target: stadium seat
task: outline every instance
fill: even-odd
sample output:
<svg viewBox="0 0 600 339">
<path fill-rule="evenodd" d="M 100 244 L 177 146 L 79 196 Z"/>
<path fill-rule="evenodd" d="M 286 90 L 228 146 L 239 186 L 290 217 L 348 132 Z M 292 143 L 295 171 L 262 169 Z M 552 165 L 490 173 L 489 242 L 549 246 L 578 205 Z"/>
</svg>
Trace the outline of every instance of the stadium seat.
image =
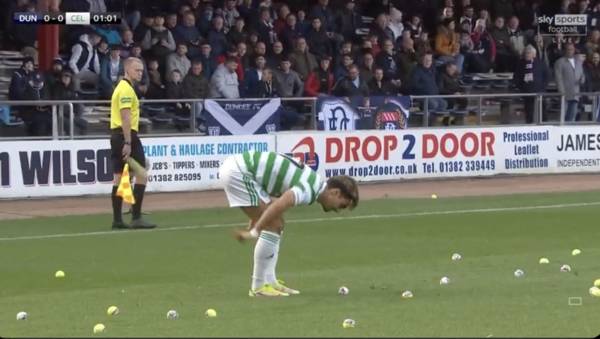
<svg viewBox="0 0 600 339">
<path fill-rule="evenodd" d="M 9 126 L 20 126 L 24 125 L 24 123 L 22 119 L 18 117 L 13 116 L 11 113 L 10 106 L 6 105 L 2 105 L 1 107 L 0 105 L 0 120 L 4 125 Z"/>
</svg>

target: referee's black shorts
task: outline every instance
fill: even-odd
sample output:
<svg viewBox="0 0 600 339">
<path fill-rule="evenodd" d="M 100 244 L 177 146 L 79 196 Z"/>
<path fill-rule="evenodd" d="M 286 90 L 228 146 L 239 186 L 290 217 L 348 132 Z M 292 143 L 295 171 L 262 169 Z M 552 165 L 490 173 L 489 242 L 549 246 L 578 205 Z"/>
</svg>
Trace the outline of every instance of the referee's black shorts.
<svg viewBox="0 0 600 339">
<path fill-rule="evenodd" d="M 118 174 L 122 173 L 125 162 L 123 160 L 122 150 L 124 145 L 124 136 L 121 128 L 116 128 L 111 130 L 111 156 L 113 168 L 113 173 Z M 131 152 L 130 156 L 138 162 L 142 167 L 146 167 L 144 151 L 140 140 L 136 131 L 132 130 L 131 133 Z"/>
</svg>

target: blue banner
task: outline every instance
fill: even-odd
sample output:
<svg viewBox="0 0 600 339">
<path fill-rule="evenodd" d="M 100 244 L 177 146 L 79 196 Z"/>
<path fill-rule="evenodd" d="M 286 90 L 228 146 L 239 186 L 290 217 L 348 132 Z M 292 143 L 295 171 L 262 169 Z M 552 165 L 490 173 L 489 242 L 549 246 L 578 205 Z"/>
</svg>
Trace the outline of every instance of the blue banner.
<svg viewBox="0 0 600 339">
<path fill-rule="evenodd" d="M 209 135 L 215 136 L 224 135 L 236 135 L 265 134 L 280 130 L 281 99 L 276 98 L 257 101 L 237 100 L 220 101 L 210 100 L 205 100 L 204 107 L 206 125 Z"/>
<path fill-rule="evenodd" d="M 406 129 L 408 125 L 408 119 L 410 114 L 411 100 L 410 96 L 395 96 L 391 97 L 377 96 L 361 98 L 353 98 L 349 101 L 343 98 L 328 96 L 320 96 L 317 101 L 317 114 L 319 123 L 318 126 L 320 130 L 333 131 L 344 131 L 376 129 L 385 130 L 393 130 Z"/>
</svg>

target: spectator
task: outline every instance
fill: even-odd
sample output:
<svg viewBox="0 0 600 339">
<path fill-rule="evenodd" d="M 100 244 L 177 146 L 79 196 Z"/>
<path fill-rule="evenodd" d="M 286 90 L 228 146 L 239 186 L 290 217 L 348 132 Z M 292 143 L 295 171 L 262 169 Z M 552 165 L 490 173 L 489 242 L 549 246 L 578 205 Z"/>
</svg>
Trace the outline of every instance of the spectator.
<svg viewBox="0 0 600 339">
<path fill-rule="evenodd" d="M 452 6 L 447 6 L 443 8 L 441 13 L 437 20 L 436 24 L 439 25 L 439 23 L 444 21 L 446 19 L 454 19 L 454 10 Z"/>
<path fill-rule="evenodd" d="M 186 43 L 188 47 L 189 57 L 193 58 L 199 55 L 199 48 L 201 40 L 200 32 L 196 26 L 196 18 L 192 12 L 186 12 L 183 17 L 183 22 L 176 26 L 173 32 L 175 39 L 178 43 L 182 42 Z M 182 72 L 182 74 L 187 74 L 187 72 Z"/>
<path fill-rule="evenodd" d="M 585 45 L 585 50 L 586 54 L 590 55 L 597 52 L 600 52 L 600 31 L 598 28 L 594 28 L 587 37 Z"/>
<path fill-rule="evenodd" d="M 326 56 L 321 58 L 319 62 L 319 66 L 312 71 L 305 82 L 304 90 L 306 95 L 310 97 L 315 97 L 321 94 L 331 95 L 334 83 L 334 79 L 333 75 L 331 71 L 331 57 Z"/>
<path fill-rule="evenodd" d="M 125 58 L 129 57 L 130 53 L 130 49 L 133 47 L 134 43 L 133 37 L 133 33 L 134 32 L 129 29 L 124 29 L 121 33 L 121 58 L 125 59 Z"/>
<path fill-rule="evenodd" d="M 359 68 L 355 65 L 351 65 L 348 72 L 348 76 L 345 77 L 338 80 L 335 85 L 333 91 L 334 94 L 341 97 L 351 98 L 358 97 L 364 98 L 369 96 L 369 89 L 367 83 L 362 79 L 360 77 Z"/>
<path fill-rule="evenodd" d="M 106 24 L 104 25 L 97 25 L 95 28 L 96 32 L 106 40 L 109 46 L 111 45 L 115 45 L 120 44 L 122 43 L 121 38 L 121 37 L 117 28 L 117 26 L 113 25 Z"/>
<path fill-rule="evenodd" d="M 176 51 L 168 56 L 166 60 L 166 74 L 171 74 L 173 70 L 177 69 L 181 74 L 187 74 L 191 66 L 191 62 L 187 55 L 188 49 L 186 43 L 180 40 L 177 44 Z"/>
<path fill-rule="evenodd" d="M 46 136 L 50 135 L 52 123 L 52 116 L 50 112 L 49 106 L 23 106 L 19 111 L 21 117 L 26 125 L 28 136 Z M 39 73 L 33 73 L 25 85 L 25 90 L 23 96 L 23 100 L 30 101 L 36 101 L 49 100 L 50 96 L 46 87 L 45 86 L 43 76 Z"/>
<path fill-rule="evenodd" d="M 534 47 L 529 44 L 525 49 L 523 58 L 518 61 L 513 78 L 516 86 L 520 92 L 529 93 L 544 93 L 549 81 L 549 71 L 546 65 L 536 57 L 536 51 Z M 528 96 L 524 98 L 524 106 L 526 121 L 528 124 L 534 122 L 534 115 L 536 98 Z"/>
<path fill-rule="evenodd" d="M 245 42 L 247 40 L 248 36 L 244 29 L 245 27 L 245 21 L 243 17 L 240 16 L 235 19 L 234 26 L 230 28 L 227 34 L 227 39 L 228 43 L 236 45 L 241 42 Z"/>
<path fill-rule="evenodd" d="M 585 83 L 585 76 L 583 70 L 581 59 L 575 57 L 575 47 L 573 43 L 570 42 L 565 45 L 565 55 L 556 61 L 554 65 L 554 70 L 555 80 L 557 84 L 558 90 L 565 98 L 567 102 L 567 108 L 565 117 L 565 121 L 571 122 L 576 120 L 578 113 L 578 106 L 580 87 Z"/>
<path fill-rule="evenodd" d="M 411 38 L 415 41 L 419 38 L 422 32 L 422 26 L 421 17 L 418 15 L 413 15 L 410 20 L 404 28 L 409 30 L 411 35 Z"/>
<path fill-rule="evenodd" d="M 415 48 L 417 52 L 418 55 L 423 55 L 429 53 L 433 54 L 433 50 L 429 39 L 428 32 L 425 31 L 420 34 L 419 38 L 415 42 Z"/>
<path fill-rule="evenodd" d="M 370 96 L 396 96 L 399 92 L 399 88 L 393 84 L 390 80 L 384 77 L 384 68 L 377 66 L 374 71 L 372 79 L 368 82 L 369 92 Z"/>
<path fill-rule="evenodd" d="M 223 22 L 223 18 L 220 16 L 215 16 L 212 20 L 212 26 L 208 33 L 208 41 L 210 42 L 214 55 L 220 55 L 225 53 L 227 44 L 227 39 L 225 34 L 223 30 L 224 29 Z"/>
<path fill-rule="evenodd" d="M 407 36 L 403 36 L 400 48 L 398 55 L 398 64 L 401 83 L 402 83 L 405 88 L 408 83 L 410 75 L 417 64 L 418 59 L 416 52 L 414 48 L 414 43 L 412 39 L 409 35 L 405 35 Z"/>
<path fill-rule="evenodd" d="M 287 16 L 291 13 L 288 5 L 284 3 L 280 5 L 278 12 L 277 18 L 273 23 L 274 28 L 273 28 L 275 33 L 277 37 L 280 37 L 283 31 L 283 30 L 286 26 L 286 20 Z"/>
<path fill-rule="evenodd" d="M 134 41 L 139 42 L 141 42 L 150 31 L 154 25 L 154 16 L 149 13 L 148 13 L 143 16 L 142 21 L 135 29 L 134 34 Z"/>
<path fill-rule="evenodd" d="M 258 87 L 257 96 L 259 98 L 272 98 L 281 96 L 277 92 L 276 86 L 273 81 L 273 70 L 270 68 L 264 68 L 262 78 L 259 82 L 257 86 Z"/>
<path fill-rule="evenodd" d="M 231 29 L 235 24 L 237 20 L 237 18 L 240 18 L 240 14 L 236 8 L 236 0 L 226 0 L 225 5 L 223 11 L 224 27 L 226 32 L 229 32 Z"/>
<path fill-rule="evenodd" d="M 107 41 L 103 38 L 102 38 L 96 48 L 96 51 L 98 55 L 100 66 L 105 60 L 109 59 L 110 51 L 110 47 Z"/>
<path fill-rule="evenodd" d="M 459 82 L 459 75 L 458 68 L 453 62 L 449 62 L 444 65 L 444 69 L 440 76 L 438 87 L 439 86 L 440 94 L 447 95 L 460 95 L 465 94 Z M 465 110 L 468 103 L 468 99 L 464 98 L 447 98 L 447 105 L 450 110 L 451 109 Z"/>
<path fill-rule="evenodd" d="M 53 86 L 48 86 L 50 93 L 50 98 L 53 100 L 71 101 L 78 100 L 78 96 L 73 87 L 72 78 L 72 72 L 68 69 L 64 69 Z M 78 135 L 86 134 L 87 128 L 87 121 L 81 117 L 83 110 L 82 104 L 74 104 L 74 129 Z M 69 119 L 65 119 L 64 123 L 65 125 L 65 130 L 69 130 Z"/>
<path fill-rule="evenodd" d="M 212 52 L 212 48 L 209 42 L 206 41 L 201 44 L 200 49 L 201 52 L 199 58 L 203 65 L 203 69 L 207 79 L 211 78 L 218 65 L 217 61 Z M 182 72 L 182 74 L 187 74 L 187 72 L 185 73 Z"/>
<path fill-rule="evenodd" d="M 270 9 L 267 7 L 260 7 L 259 13 L 260 19 L 256 27 L 257 32 L 259 36 L 259 40 L 265 43 L 266 45 L 271 46 L 276 39 L 276 35 L 274 29 L 274 28 L 270 14 Z"/>
<path fill-rule="evenodd" d="M 34 61 L 32 57 L 25 57 L 23 59 L 21 67 L 14 72 L 11 78 L 9 89 L 9 100 L 24 100 L 25 90 L 34 70 Z"/>
<path fill-rule="evenodd" d="M 247 98 L 254 98 L 258 97 L 258 86 L 260 81 L 262 80 L 263 72 L 266 66 L 266 61 L 265 57 L 261 55 L 257 55 L 254 62 L 255 66 L 250 68 L 246 70 L 242 87 L 240 91 L 241 96 Z"/>
<path fill-rule="evenodd" d="M 142 47 L 158 60 L 160 64 L 164 65 L 166 60 L 167 55 L 175 51 L 176 47 L 175 41 L 171 33 L 164 25 L 164 14 L 157 14 L 154 18 L 154 25 L 146 34 L 142 42 Z"/>
<path fill-rule="evenodd" d="M 283 44 L 279 41 L 278 41 L 274 43 L 270 54 L 269 52 L 266 59 L 267 61 L 267 66 L 273 70 L 274 69 L 278 68 L 284 55 L 283 50 Z"/>
<path fill-rule="evenodd" d="M 352 0 L 346 1 L 345 7 L 339 10 L 335 18 L 336 27 L 336 31 L 342 35 L 344 40 L 349 41 L 355 42 L 359 39 L 356 34 L 356 30 L 362 26 L 362 18 L 360 14 L 356 10 L 356 1 Z"/>
<path fill-rule="evenodd" d="M 297 13 L 297 22 L 300 28 L 301 34 L 302 36 L 306 36 L 311 27 L 311 22 L 306 19 L 306 14 L 303 10 L 299 10 Z"/>
<path fill-rule="evenodd" d="M 159 68 L 159 62 L 154 58 L 148 60 L 147 65 L 148 63 L 148 71 L 149 81 L 148 90 L 145 97 L 149 99 L 161 99 L 164 97 L 164 93 L 165 87 L 162 81 L 161 72 Z"/>
<path fill-rule="evenodd" d="M 600 52 L 595 52 L 590 56 L 588 57 L 584 64 L 584 70 L 586 81 L 586 85 L 585 92 L 600 92 Z M 599 106 L 596 106 L 596 121 L 600 123 L 600 96 L 596 94 L 596 99 Z"/>
<path fill-rule="evenodd" d="M 410 84 L 411 94 L 416 95 L 425 95 L 432 96 L 439 95 L 440 93 L 436 78 L 436 73 L 434 67 L 432 66 L 433 62 L 432 54 L 428 53 L 421 56 L 419 64 L 414 68 L 411 74 Z M 447 106 L 447 102 L 442 98 L 430 98 L 428 101 L 428 108 L 430 112 L 438 112 L 446 110 Z M 434 115 L 430 114 L 430 124 Z"/>
<path fill-rule="evenodd" d="M 184 99 L 188 97 L 186 97 L 184 87 L 182 83 L 182 76 L 180 72 L 175 68 L 170 75 L 170 79 L 166 85 L 166 99 Z M 189 103 L 178 102 L 173 105 L 176 116 L 188 118 L 190 115 L 191 104 Z M 175 126 L 179 131 L 183 130 L 186 126 L 180 123 L 176 123 Z"/>
<path fill-rule="evenodd" d="M 86 83 L 97 84 L 100 71 L 100 62 L 98 54 L 95 48 L 100 42 L 101 38 L 95 31 L 91 30 L 86 34 L 82 34 L 78 42 L 72 47 L 69 65 L 74 74 L 73 79 L 74 87 L 76 91 L 81 91 L 81 83 Z"/>
<path fill-rule="evenodd" d="M 203 75 L 202 61 L 195 59 L 192 63 L 192 65 L 189 71 L 185 77 L 182 84 L 185 98 L 189 98 L 200 99 L 209 97 L 209 84 L 207 78 Z"/>
<path fill-rule="evenodd" d="M 241 5 L 237 7 L 240 14 L 244 19 L 248 26 L 253 27 L 254 27 L 257 22 L 259 17 L 258 14 L 257 8 L 252 4 L 253 0 L 243 0 Z"/>
<path fill-rule="evenodd" d="M 350 67 L 354 66 L 354 62 L 353 58 L 351 54 L 347 54 L 343 56 L 342 57 L 342 63 L 335 68 L 334 73 L 334 77 L 336 82 L 342 79 L 347 77 L 349 75 Z M 362 79 L 365 83 L 366 83 L 366 80 Z"/>
<path fill-rule="evenodd" d="M 124 73 L 123 63 L 120 56 L 120 45 L 112 45 L 110 49 L 110 54 L 108 58 L 104 60 L 101 64 L 100 78 L 99 89 L 100 95 L 103 99 L 107 99 L 111 97 L 114 88 L 121 79 Z"/>
<path fill-rule="evenodd" d="M 236 99 L 240 98 L 238 78 L 236 71 L 239 62 L 233 57 L 228 57 L 223 64 L 220 64 L 212 75 L 210 83 L 210 96 L 214 98 L 219 98 Z"/>
<path fill-rule="evenodd" d="M 370 32 L 378 36 L 378 42 L 382 42 L 387 39 L 394 41 L 394 34 L 392 30 L 388 27 L 389 21 L 388 16 L 384 13 L 382 13 L 377 16 L 372 25 Z"/>
<path fill-rule="evenodd" d="M 525 38 L 523 33 L 519 25 L 519 20 L 517 16 L 512 16 L 509 20 L 508 27 L 508 31 L 510 38 L 510 44 L 512 52 L 515 57 L 513 61 L 512 65 L 516 64 L 516 60 L 522 55 L 525 47 Z M 513 71 L 512 67 L 509 71 Z"/>
<path fill-rule="evenodd" d="M 490 34 L 494 40 L 496 44 L 496 65 L 493 69 L 497 72 L 508 72 L 512 64 L 513 66 L 516 60 L 515 55 L 512 49 L 510 39 L 510 35 L 507 28 L 504 24 L 504 17 L 497 17 L 494 23 L 494 27 L 490 30 Z"/>
<path fill-rule="evenodd" d="M 384 74 L 385 78 L 395 82 L 399 78 L 398 67 L 395 54 L 393 42 L 390 38 L 386 38 L 383 42 L 383 48 L 381 52 L 377 56 L 375 59 L 375 63 L 384 70 Z"/>
<path fill-rule="evenodd" d="M 491 20 L 491 17 L 488 10 L 484 8 L 490 8 L 488 7 L 481 7 L 481 9 L 479 10 L 477 19 L 473 25 L 473 29 L 474 29 L 477 22 L 477 20 L 481 19 L 487 30 L 488 29 L 492 26 Z M 470 34 L 474 33 L 471 29 Z"/>
<path fill-rule="evenodd" d="M 332 11 L 329 6 L 329 0 L 318 0 L 318 4 L 313 7 L 311 11 L 310 18 L 320 18 L 323 28 L 324 32 L 333 32 L 335 28 L 335 19 Z M 327 54 L 331 56 L 331 53 Z"/>
<path fill-rule="evenodd" d="M 455 31 L 455 20 L 447 17 L 438 28 L 438 32 L 435 38 L 435 52 L 437 56 L 436 64 L 439 65 L 451 62 L 455 64 L 460 75 L 462 71 L 464 61 L 464 57 L 460 52 L 460 40 L 459 36 Z"/>
<path fill-rule="evenodd" d="M 363 54 L 361 65 L 359 66 L 360 76 L 365 82 L 369 83 L 373 76 L 375 67 L 375 60 L 373 56 L 370 52 L 367 52 Z"/>
<path fill-rule="evenodd" d="M 540 34 L 536 34 L 533 38 L 532 45 L 536 50 L 536 59 L 537 59 L 543 62 L 546 66 L 547 68 L 550 64 L 546 46 L 544 40 L 543 36 Z"/>
<path fill-rule="evenodd" d="M 178 41 L 177 37 L 175 33 L 176 28 L 178 25 L 178 17 L 177 13 L 168 13 L 165 18 L 165 26 L 171 33 L 176 41 Z"/>
<path fill-rule="evenodd" d="M 237 55 L 240 61 L 240 66 L 242 70 L 246 70 L 254 66 L 254 60 L 251 59 L 250 55 L 247 54 L 247 46 L 245 42 L 241 42 L 236 45 Z M 242 77 L 239 77 L 240 81 L 244 79 L 243 75 Z M 257 57 L 260 54 L 256 54 Z M 264 55 L 260 55 L 263 56 L 264 58 Z"/>
<path fill-rule="evenodd" d="M 310 72 L 317 67 L 316 57 L 308 50 L 307 45 L 306 38 L 301 37 L 296 40 L 296 47 L 294 51 L 289 55 L 289 59 L 293 66 L 293 68 L 299 75 L 301 80 L 304 81 L 307 77 Z"/>
<path fill-rule="evenodd" d="M 553 38 L 547 49 L 548 56 L 549 62 L 549 66 L 552 67 L 555 63 L 564 53 L 564 46 L 567 42 L 567 40 L 562 33 L 557 33 Z"/>
<path fill-rule="evenodd" d="M 286 53 L 290 53 L 294 47 L 294 43 L 298 38 L 302 37 L 304 33 L 302 31 L 300 26 L 297 22 L 296 15 L 290 12 L 286 18 L 286 25 L 283 29 L 279 40 L 283 43 L 284 49 Z"/>
<path fill-rule="evenodd" d="M 541 16 L 541 12 L 539 12 L 539 1 L 537 0 L 532 1 L 524 0 L 515 0 L 514 3 L 514 11 L 518 18 L 522 28 L 527 33 L 524 35 L 529 35 L 529 33 L 533 33 L 534 27 L 534 17 L 538 17 Z M 535 24 L 537 25 L 537 21 Z"/>
<path fill-rule="evenodd" d="M 594 52 L 588 57 L 583 66 L 586 80 L 586 92 L 600 92 L 600 52 Z"/>
<path fill-rule="evenodd" d="M 402 22 L 403 14 L 400 10 L 392 6 L 390 9 L 388 27 L 393 34 L 393 41 L 396 42 L 401 37 L 404 30 L 404 26 Z"/>
<path fill-rule="evenodd" d="M 349 54 L 351 55 L 353 60 L 358 61 L 353 52 L 352 45 L 353 44 L 349 41 L 345 41 L 334 57 L 335 64 L 335 68 L 336 68 L 342 65 L 343 60 L 343 56 Z"/>
<path fill-rule="evenodd" d="M 472 33 L 472 30 L 475 24 L 474 11 L 474 7 L 469 5 L 464 8 L 464 11 L 462 15 L 459 20 L 459 25 L 462 27 L 466 27 L 469 34 Z"/>
<path fill-rule="evenodd" d="M 45 86 L 49 89 L 50 93 L 57 83 L 61 81 L 62 74 L 63 72 L 64 64 L 63 60 L 59 57 L 58 57 L 53 60 L 52 67 L 49 71 L 46 72 L 45 77 Z"/>
<path fill-rule="evenodd" d="M 320 57 L 327 55 L 332 55 L 332 47 L 328 35 L 322 26 L 321 17 L 314 17 L 312 20 L 312 26 L 306 35 L 306 40 L 308 44 L 310 50 L 315 56 Z"/>
<path fill-rule="evenodd" d="M 495 44 L 493 39 L 486 30 L 484 20 L 478 19 L 471 37 L 473 44 L 473 50 L 468 53 L 465 57 L 469 72 L 480 73 L 486 73 L 491 69 L 496 57 L 496 51 Z"/>
<path fill-rule="evenodd" d="M 236 72 L 238 79 L 239 82 L 243 82 L 243 78 L 244 74 L 243 64 L 241 58 L 239 57 L 238 50 L 237 46 L 229 46 L 228 50 L 226 55 L 222 55 L 218 57 L 217 56 L 216 62 L 217 60 L 217 65 L 224 64 L 227 59 L 228 58 L 232 58 L 237 61 L 236 62 Z"/>
<path fill-rule="evenodd" d="M 301 97 L 304 89 L 304 85 L 300 78 L 298 73 L 291 69 L 291 61 L 287 58 L 283 58 L 280 65 L 280 69 L 274 73 L 277 88 L 277 92 L 283 97 Z"/>
</svg>

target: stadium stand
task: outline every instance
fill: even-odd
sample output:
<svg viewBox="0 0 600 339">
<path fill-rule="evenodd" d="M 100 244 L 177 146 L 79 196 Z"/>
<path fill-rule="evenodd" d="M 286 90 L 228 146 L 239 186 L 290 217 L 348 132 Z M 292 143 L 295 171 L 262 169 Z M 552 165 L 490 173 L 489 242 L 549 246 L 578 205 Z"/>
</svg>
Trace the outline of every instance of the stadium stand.
<svg viewBox="0 0 600 339">
<path fill-rule="evenodd" d="M 598 91 L 598 62 L 593 58 L 600 50 L 600 1 L 578 0 L 553 1 L 537 0 L 494 1 L 474 0 L 315 0 L 311 1 L 243 0 L 128 0 L 62 0 L 59 9 L 63 11 L 119 12 L 123 19 L 121 25 L 75 26 L 60 26 L 59 57 L 76 78 L 86 80 L 76 91 L 78 99 L 106 99 L 120 74 L 119 62 L 111 62 L 110 50 L 120 51 L 120 56 L 140 56 L 148 66 L 152 60 L 157 66 L 145 72 L 144 79 L 136 88 L 142 99 L 168 99 L 173 69 L 180 70 L 184 94 L 189 92 L 187 77 L 195 60 L 201 63 L 208 90 L 178 98 L 208 98 L 216 92 L 212 75 L 228 57 L 238 60 L 237 76 L 241 95 L 247 82 L 243 79 L 248 70 L 255 69 L 256 55 L 264 55 L 268 66 L 274 70 L 275 88 L 283 88 L 276 82 L 286 78 L 280 68 L 283 58 L 291 60 L 293 73 L 298 74 L 303 85 L 310 73 L 318 71 L 320 59 L 331 59 L 329 70 L 336 77 L 331 93 L 345 93 L 351 83 L 346 76 L 353 65 L 359 66 L 361 87 L 368 91 L 367 83 L 376 67 L 383 69 L 385 80 L 393 81 L 395 94 L 404 95 L 424 94 L 410 81 L 414 72 L 423 72 L 417 61 L 427 53 L 433 53 L 433 67 L 423 73 L 434 72 L 436 81 L 442 79 L 448 63 L 457 63 L 455 94 L 484 94 L 517 92 L 512 76 L 526 46 L 531 44 L 551 77 L 545 92 L 557 92 L 553 69 L 554 63 L 563 54 L 565 43 L 575 43 L 577 59 L 586 60 L 584 70 L 589 80 L 583 88 Z M 10 88 L 24 57 L 32 56 L 37 63 L 37 42 L 34 38 L 41 25 L 16 26 L 10 13 L 35 10 L 35 0 L 1 0 L 0 4 L 9 9 L 1 18 L 0 77 L 0 101 L 13 97 Z M 512 98 L 469 98 L 456 108 L 453 100 L 439 99 L 445 103 L 433 112 L 433 124 L 468 124 L 480 119 L 501 123 L 523 123 L 523 99 Z M 190 124 L 189 110 L 172 104 L 152 104 L 143 105 L 144 130 L 179 131 Z M 536 18 L 548 13 L 588 14 L 587 36 L 541 35 Z M 79 110 L 79 115 L 88 125 L 87 132 L 106 128 L 107 105 L 93 104 Z M 22 128 L 18 109 L 3 109 L 2 135 L 15 135 L 5 130 Z M 544 98 L 544 115 L 550 119 L 560 114 L 560 98 Z M 424 109 L 422 100 L 415 100 L 409 125 L 420 125 Z M 586 98 L 579 103 L 582 110 L 579 119 L 590 120 L 592 99 Z M 297 105 L 299 113 L 304 114 L 311 108 L 309 103 Z M 301 93 L 302 98 L 314 95 L 313 85 Z M 375 60 L 370 66 L 363 66 L 365 57 Z M 25 83 L 40 70 L 26 75 Z M 202 129 L 201 119 L 192 125 Z M 440 94 L 436 88 L 426 94 Z M 102 74 L 101 86 L 95 81 Z"/>
</svg>

